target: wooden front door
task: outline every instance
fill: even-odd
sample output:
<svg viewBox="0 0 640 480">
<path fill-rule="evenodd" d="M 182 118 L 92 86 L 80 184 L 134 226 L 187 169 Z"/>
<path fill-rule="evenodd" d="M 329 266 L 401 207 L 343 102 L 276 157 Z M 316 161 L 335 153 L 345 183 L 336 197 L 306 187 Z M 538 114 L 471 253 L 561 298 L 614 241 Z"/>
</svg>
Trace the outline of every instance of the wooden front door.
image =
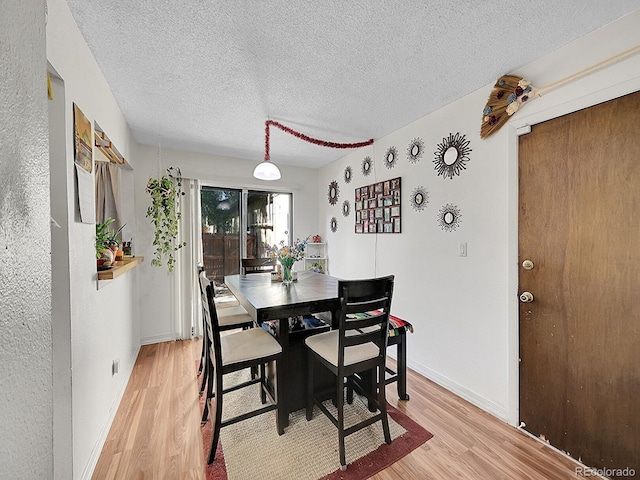
<svg viewBox="0 0 640 480">
<path fill-rule="evenodd" d="M 519 293 L 530 292 L 534 301 L 520 304 L 520 418 L 528 431 L 594 468 L 620 469 L 631 468 L 640 476 L 640 91 L 630 95 L 533 126 L 531 133 L 519 138 Z M 521 263 L 529 259 L 534 267 L 526 270 Z M 610 470 L 609 475 L 614 478 L 618 472 Z"/>
</svg>

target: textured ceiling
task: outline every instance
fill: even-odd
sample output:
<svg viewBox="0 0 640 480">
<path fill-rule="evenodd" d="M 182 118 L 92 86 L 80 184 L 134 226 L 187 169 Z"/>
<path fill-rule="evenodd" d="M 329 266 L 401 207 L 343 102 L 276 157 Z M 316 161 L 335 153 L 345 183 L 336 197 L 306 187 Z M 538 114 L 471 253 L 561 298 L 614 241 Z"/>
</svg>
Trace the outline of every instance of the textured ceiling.
<svg viewBox="0 0 640 480">
<path fill-rule="evenodd" d="M 264 122 L 270 117 L 310 136 L 336 142 L 355 142 L 382 137 L 536 59 L 638 8 L 638 0 L 534 0 L 527 2 L 508 0 L 409 1 L 339 0 L 322 1 L 312 0 L 274 1 L 266 0 L 141 0 L 133 1 L 67 0 L 69 6 L 135 136 L 140 143 L 261 161 L 264 154 Z M 271 158 L 275 163 L 319 167 L 345 155 L 344 151 L 311 145 L 272 127 L 271 132 Z"/>
</svg>

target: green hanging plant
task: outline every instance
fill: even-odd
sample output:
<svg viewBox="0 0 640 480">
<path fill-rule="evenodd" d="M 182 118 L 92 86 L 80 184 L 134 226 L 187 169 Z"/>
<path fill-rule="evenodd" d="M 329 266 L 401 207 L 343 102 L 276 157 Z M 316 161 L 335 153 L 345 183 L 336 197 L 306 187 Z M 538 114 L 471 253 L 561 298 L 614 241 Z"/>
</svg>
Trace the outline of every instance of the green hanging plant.
<svg viewBox="0 0 640 480">
<path fill-rule="evenodd" d="M 147 210 L 146 216 L 150 218 L 155 228 L 155 235 L 153 243 L 155 247 L 154 257 L 151 264 L 155 266 L 162 266 L 165 257 L 169 272 L 172 272 L 175 264 L 174 252 L 185 246 L 186 242 L 177 243 L 178 229 L 178 223 L 181 217 L 179 206 L 180 197 L 184 195 L 182 191 L 182 181 L 180 170 L 177 168 L 178 178 L 172 175 L 173 167 L 167 170 L 168 174 L 158 179 L 150 178 L 147 184 L 146 191 L 151 195 L 152 203 Z"/>
</svg>

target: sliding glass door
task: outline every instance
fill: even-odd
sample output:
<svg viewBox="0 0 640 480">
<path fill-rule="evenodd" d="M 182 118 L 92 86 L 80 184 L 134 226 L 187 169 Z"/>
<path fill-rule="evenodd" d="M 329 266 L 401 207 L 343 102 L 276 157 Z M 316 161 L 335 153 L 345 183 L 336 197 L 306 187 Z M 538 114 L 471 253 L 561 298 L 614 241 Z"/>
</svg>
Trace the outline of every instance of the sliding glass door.
<svg viewBox="0 0 640 480">
<path fill-rule="evenodd" d="M 291 221 L 292 195 L 288 193 L 280 193 L 210 187 L 204 186 L 201 191 L 201 206 L 203 231 L 202 236 L 204 265 L 208 276 L 218 284 L 223 284 L 225 275 L 240 273 L 241 258 L 260 258 L 266 256 L 266 246 L 276 244 L 283 241 L 289 245 L 291 234 Z"/>
<path fill-rule="evenodd" d="M 241 209 L 242 191 L 236 190 L 202 187 L 201 192 L 201 198 L 203 261 L 208 278 L 214 279 L 216 283 L 222 283 L 225 275 L 239 273 L 239 267 L 241 255 L 240 233 L 241 229 Z"/>
<path fill-rule="evenodd" d="M 251 191 L 247 191 L 247 207 L 246 250 L 245 258 L 261 258 L 266 256 L 266 246 L 277 244 L 284 239 L 285 244 L 289 244 L 291 227 L 290 229 L 291 194 Z"/>
</svg>

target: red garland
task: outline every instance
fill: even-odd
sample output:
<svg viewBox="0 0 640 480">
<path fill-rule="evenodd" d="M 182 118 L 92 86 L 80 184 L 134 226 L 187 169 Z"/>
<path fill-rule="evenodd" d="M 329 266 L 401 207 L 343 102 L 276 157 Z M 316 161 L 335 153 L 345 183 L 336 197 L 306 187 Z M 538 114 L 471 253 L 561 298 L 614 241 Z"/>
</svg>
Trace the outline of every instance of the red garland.
<svg viewBox="0 0 640 480">
<path fill-rule="evenodd" d="M 270 146 L 269 142 L 270 132 L 269 126 L 272 125 L 302 140 L 318 145 L 326 147 L 342 149 L 353 148 L 358 148 L 370 145 L 374 143 L 373 138 L 367 141 L 355 143 L 339 143 L 322 140 L 311 137 L 296 131 L 274 120 L 267 120 L 265 123 L 265 154 L 264 161 L 270 161 Z"/>
</svg>

